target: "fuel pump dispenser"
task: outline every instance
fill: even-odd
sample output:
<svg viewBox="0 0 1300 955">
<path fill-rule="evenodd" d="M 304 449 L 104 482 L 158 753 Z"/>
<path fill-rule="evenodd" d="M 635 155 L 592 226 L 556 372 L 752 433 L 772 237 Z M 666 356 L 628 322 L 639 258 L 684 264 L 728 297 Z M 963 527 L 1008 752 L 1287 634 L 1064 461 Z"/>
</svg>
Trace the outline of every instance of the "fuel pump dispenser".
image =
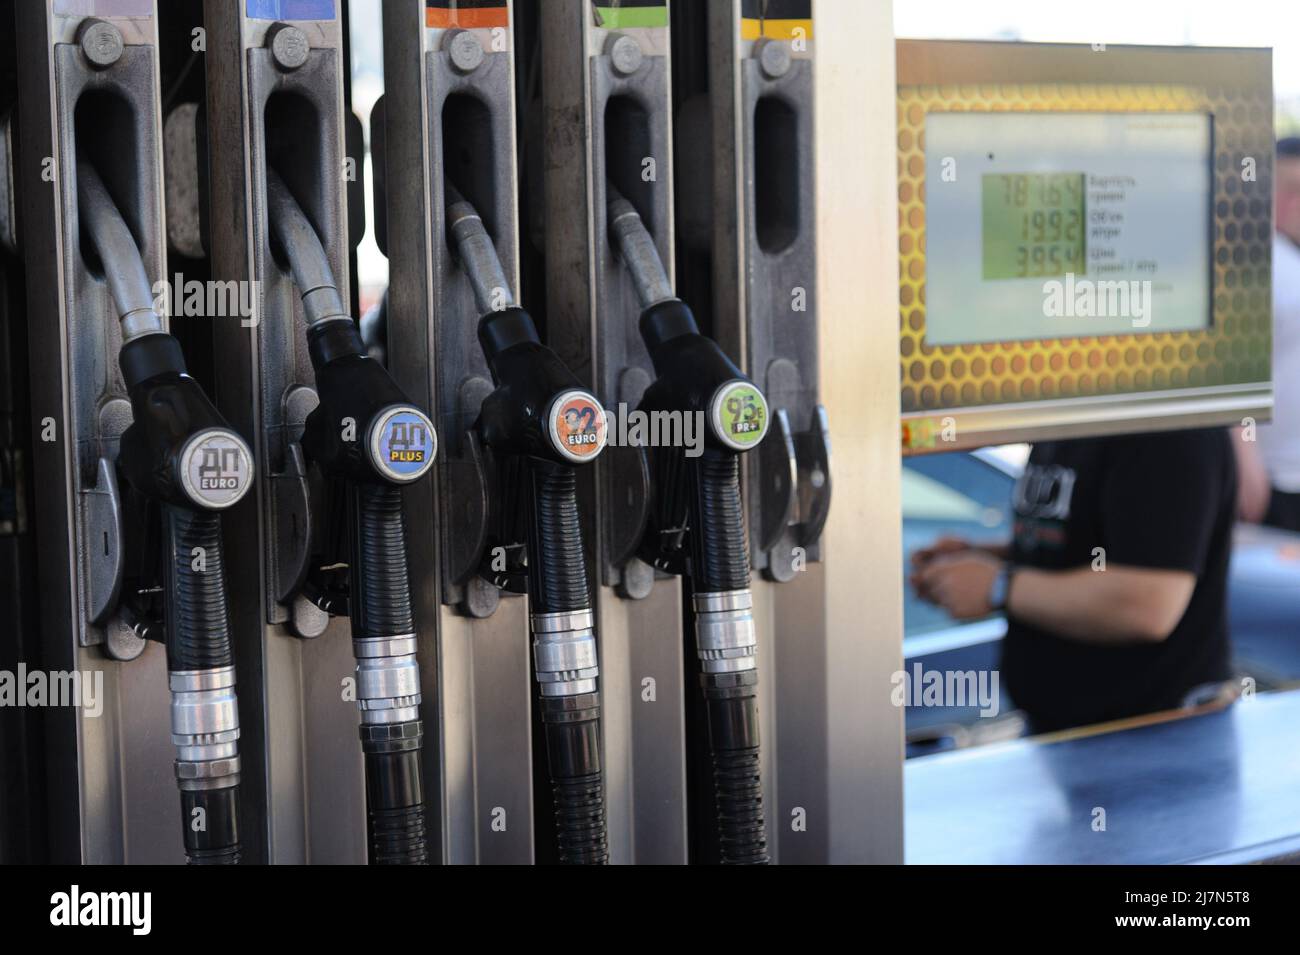
<svg viewBox="0 0 1300 955">
<path fill-rule="evenodd" d="M 709 170 L 683 181 L 678 194 L 678 292 L 698 307 L 700 323 L 763 390 L 770 404 L 770 435 L 742 465 L 758 654 L 767 675 L 758 693 L 766 748 L 764 771 L 765 796 L 773 819 L 797 812 L 820 818 L 830 817 L 829 788 L 809 786 L 808 779 L 836 777 L 829 753 L 826 707 L 831 679 L 821 663 L 839 638 L 828 621 L 822 539 L 833 496 L 829 420 L 822 402 L 820 342 L 823 322 L 818 274 L 813 4 L 808 0 L 723 0 L 693 7 L 674 20 L 675 40 L 702 55 L 675 60 L 674 91 L 679 98 L 674 152 L 679 167 Z M 827 828 L 771 825 L 768 837 L 776 862 L 822 863 L 830 856 L 832 836 Z"/>
<path fill-rule="evenodd" d="M 161 568 L 152 568 L 149 554 L 141 555 L 145 581 L 156 574 L 162 589 L 161 615 L 147 605 L 151 589 L 137 584 L 124 595 L 121 610 L 135 633 L 162 641 L 166 645 L 173 741 L 177 749 L 176 776 L 180 790 L 186 855 L 191 864 L 236 864 L 241 860 L 238 825 L 239 723 L 219 512 L 237 503 L 252 487 L 252 453 L 242 438 L 229 427 L 187 371 L 178 341 L 167 332 L 153 305 L 153 294 L 137 244 L 89 157 L 82 151 L 77 162 L 78 217 L 101 266 L 119 316 L 123 341 L 118 360 L 130 399 L 133 420 L 122 436 L 117 465 L 133 489 L 151 504 L 145 520 L 161 519 Z"/>
<path fill-rule="evenodd" d="M 696 416 L 704 420 L 706 439 L 701 455 L 691 458 L 683 448 L 650 448 L 652 504 L 640 554 L 656 569 L 689 577 L 706 721 L 721 858 L 723 864 L 767 864 L 769 860 L 763 810 L 757 694 L 758 678 L 747 539 L 740 485 L 740 455 L 760 445 L 768 427 L 768 407 L 763 395 L 712 340 L 702 335 L 689 308 L 674 293 L 652 240 L 635 209 L 609 185 L 609 234 L 631 277 L 642 308 L 638 326 L 657 376 L 642 395 L 641 411 Z"/>
<path fill-rule="evenodd" d="M 345 308 L 318 235 L 275 169 L 267 170 L 267 201 L 272 234 L 300 292 L 320 404 L 306 419 L 303 450 L 327 477 L 344 482 L 350 524 L 347 604 L 351 621 L 366 781 L 367 826 L 372 864 L 422 864 L 427 862 L 419 708 L 421 698 L 400 486 L 419 480 L 432 466 L 437 443 L 431 421 L 407 400 L 380 363 L 368 357 L 357 327 Z"/>
<path fill-rule="evenodd" d="M 869 551 L 898 533 L 894 325 L 861 319 L 897 308 L 893 135 L 926 111 L 897 112 L 888 4 L 823 4 L 819 51 L 836 69 L 814 71 L 809 0 L 720 0 L 672 7 L 664 0 L 386 0 L 381 6 L 385 90 L 371 117 L 377 243 L 391 265 L 388 290 L 365 322 L 354 276 L 364 223 L 365 150 L 352 111 L 349 0 L 0 0 L 0 568 L 3 623 L 0 670 L 37 667 L 62 696 L 0 725 L 0 858 L 65 863 L 773 863 L 902 859 L 901 710 L 861 688 L 898 669 L 898 642 L 862 639 L 864 599 L 879 630 L 901 627 L 897 564 Z M 835 460 L 841 507 L 830 513 L 830 441 L 823 401 L 849 430 Z M 861 108 L 863 124 L 814 123 L 814 94 L 826 116 Z M 949 401 L 904 382 L 903 400 Z M 941 315 L 909 312 L 905 337 Z"/>
<path fill-rule="evenodd" d="M 422 618 L 408 591 L 430 568 L 405 553 L 400 488 L 425 472 L 433 460 L 433 428 L 376 363 L 365 359 L 351 318 L 351 243 L 360 222 L 348 202 L 349 184 L 361 175 L 363 156 L 348 148 L 344 6 L 336 0 L 214 0 L 204 4 L 206 98 L 196 119 L 198 154 L 208 159 L 198 185 L 212 280 L 247 291 L 254 313 L 233 319 L 213 341 L 218 407 L 249 439 L 258 463 L 257 513 L 229 528 L 240 551 L 260 556 L 231 568 L 232 610 L 246 648 L 238 656 L 262 694 L 247 761 L 267 778 L 267 858 L 274 862 L 421 862 L 438 836 L 423 810 L 421 735 L 415 645 Z M 344 741 L 356 739 L 358 706 L 362 714 L 362 753 Z"/>
<path fill-rule="evenodd" d="M 498 586 L 529 594 L 534 664 L 554 806 L 556 834 L 561 864 L 606 864 L 608 857 L 601 750 L 599 672 L 592 600 L 583 548 L 575 469 L 594 461 L 606 444 L 605 409 L 550 349 L 542 345 L 530 315 L 513 303 L 493 244 L 474 208 L 449 185 L 447 222 L 461 263 L 472 283 L 481 315 L 477 335 L 497 388 L 483 400 L 476 427 L 484 446 L 497 458 L 490 505 L 495 532 L 484 555 L 483 573 Z M 506 555 L 504 564 L 494 566 L 493 551 Z"/>
<path fill-rule="evenodd" d="M 643 217 L 659 260 L 673 270 L 673 186 L 669 12 L 668 4 L 594 4 L 580 0 L 548 0 L 534 8 L 538 42 L 528 66 L 541 93 L 525 108 L 542 116 L 529 149 L 541 171 L 542 200 L 531 231 L 538 235 L 544 262 L 545 339 L 619 422 L 618 437 L 596 464 L 594 479 L 580 485 L 581 510 L 594 516 L 588 538 L 595 565 L 597 627 L 602 682 L 604 750 L 612 862 L 678 864 L 688 862 L 685 715 L 687 701 L 681 584 L 644 560 L 639 550 L 653 503 L 644 450 L 623 439 L 629 419 L 655 375 L 651 359 L 635 328 L 640 306 L 630 273 L 618 260 L 607 221 L 606 184 L 613 183 Z"/>
<path fill-rule="evenodd" d="M 88 693 L 45 714 L 50 852 L 54 861 L 238 863 L 242 836 L 257 812 L 240 806 L 240 728 L 220 514 L 243 498 L 253 482 L 253 455 L 192 378 L 155 293 L 165 250 L 156 11 L 152 2 L 105 5 L 105 16 L 86 16 L 84 4 L 18 3 L 14 22 L 19 64 L 19 133 L 14 168 L 21 227 L 16 245 L 26 264 L 33 414 L 45 433 L 34 455 L 40 532 L 42 665 L 70 680 L 92 681 L 96 712 L 87 708 Z M 168 756 L 173 756 L 182 814 L 178 817 L 174 789 L 153 784 Z"/>
<path fill-rule="evenodd" d="M 39 587 L 36 578 L 36 527 L 32 510 L 35 504 L 31 473 L 33 428 L 29 399 L 31 373 L 28 351 L 27 312 L 22 260 L 18 253 L 14 167 L 17 89 L 16 50 L 12 3 L 0 3 L 0 19 L 10 28 L 0 32 L 0 63 L 8 64 L 0 73 L 0 608 L 0 671 L 16 673 L 20 664 L 40 666 Z M 46 849 L 43 788 L 44 772 L 39 720 L 35 713 L 11 707 L 0 713 L 0 776 L 9 782 L 0 788 L 0 864 L 40 862 Z"/>
<path fill-rule="evenodd" d="M 437 651 L 425 664 L 422 684 L 429 714 L 426 752 L 441 768 L 437 789 L 429 793 L 430 810 L 440 821 L 442 860 L 450 863 L 530 864 L 551 841 L 545 793 L 534 803 L 534 741 L 528 600 L 480 574 L 490 529 L 488 452 L 475 425 L 485 398 L 494 391 L 492 373 L 478 340 L 480 281 L 488 282 L 497 305 L 518 298 L 518 244 L 514 154 L 513 47 L 509 4 L 393 0 L 382 7 L 385 93 L 370 115 L 375 176 L 376 240 L 390 262 L 382 328 L 367 324 L 365 335 L 383 334 L 388 369 L 404 390 L 432 412 L 442 442 L 432 479 L 407 495 L 409 544 L 412 563 L 429 568 L 415 595 L 418 616 L 436 623 Z M 480 216 L 497 264 L 492 275 L 473 275 L 463 268 L 448 222 L 447 194 L 453 181 Z"/>
</svg>

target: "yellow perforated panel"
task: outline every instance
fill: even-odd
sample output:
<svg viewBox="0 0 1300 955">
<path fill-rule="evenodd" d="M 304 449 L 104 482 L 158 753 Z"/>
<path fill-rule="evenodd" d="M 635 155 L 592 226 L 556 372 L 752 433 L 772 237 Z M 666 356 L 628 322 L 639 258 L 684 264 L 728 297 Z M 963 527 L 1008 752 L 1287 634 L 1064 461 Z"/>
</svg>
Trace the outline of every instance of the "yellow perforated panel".
<svg viewBox="0 0 1300 955">
<path fill-rule="evenodd" d="M 1008 84 L 898 87 L 897 118 L 900 279 L 900 357 L 901 401 L 903 414 L 931 412 L 1089 395 L 1118 395 L 1198 386 L 1264 382 L 1269 379 L 1271 320 L 1270 271 L 1271 233 L 1272 109 L 1271 90 L 1200 89 L 1184 85 Z M 1199 111 L 1212 113 L 1214 143 L 1213 210 L 1214 226 L 1213 318 L 1208 329 L 1173 333 L 1115 335 L 933 347 L 926 343 L 925 116 L 931 111 Z M 922 446 L 930 437 L 904 424 L 904 448 Z M 1254 160 L 1254 182 L 1243 176 L 1243 158 Z"/>
</svg>

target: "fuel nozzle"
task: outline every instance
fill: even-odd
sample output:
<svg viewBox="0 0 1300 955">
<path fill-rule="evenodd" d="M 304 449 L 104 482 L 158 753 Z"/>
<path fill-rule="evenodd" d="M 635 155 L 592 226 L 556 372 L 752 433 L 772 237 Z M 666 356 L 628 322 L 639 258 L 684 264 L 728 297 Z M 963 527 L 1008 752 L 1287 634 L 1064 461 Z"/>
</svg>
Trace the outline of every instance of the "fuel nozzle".
<svg viewBox="0 0 1300 955">
<path fill-rule="evenodd" d="M 248 446 L 215 409 L 198 383 L 187 374 L 182 350 L 157 313 L 140 250 L 97 171 L 83 151 L 78 158 L 78 215 L 100 263 L 121 324 L 123 343 L 119 361 L 132 405 L 133 421 L 121 437 L 118 466 L 135 492 L 157 505 L 162 516 L 165 547 L 160 573 L 163 597 L 162 636 L 167 649 L 172 737 L 176 750 L 175 773 L 181 797 L 184 847 L 190 864 L 237 864 L 241 857 L 238 828 L 239 726 L 232 641 L 230 633 L 219 512 L 237 503 L 253 485 L 253 456 Z"/>
<path fill-rule="evenodd" d="M 606 419 L 602 406 L 551 349 L 542 344 L 529 313 L 515 305 L 495 247 L 474 207 L 448 184 L 448 232 L 474 291 L 480 314 L 478 338 L 497 388 L 482 403 L 476 427 L 484 442 L 526 486 L 516 524 L 524 529 L 534 660 L 554 798 L 560 862 L 568 864 L 603 864 L 608 862 L 600 736 L 599 668 L 591 597 L 582 545 L 574 468 L 595 460 L 606 443 Z"/>
<path fill-rule="evenodd" d="M 448 232 L 462 267 L 473 288 L 480 315 L 477 335 L 497 388 L 482 406 L 478 427 L 487 445 L 500 452 L 527 455 L 559 464 L 583 464 L 594 460 L 605 446 L 606 418 L 600 402 L 581 384 L 554 351 L 542 344 L 531 315 L 514 303 L 509 284 L 491 238 L 475 208 L 448 183 Z"/>
<path fill-rule="evenodd" d="M 267 169 L 267 197 L 272 234 L 276 248 L 284 258 L 299 289 L 307 324 L 308 345 L 320 403 L 308 418 L 303 439 L 304 452 L 328 475 L 357 483 L 401 485 L 423 478 L 432 466 L 436 452 L 436 435 L 429 417 L 411 403 L 383 366 L 369 357 L 357 327 L 345 307 L 319 236 L 291 192 L 274 169 Z"/>
<path fill-rule="evenodd" d="M 634 207 L 609 183 L 608 228 L 616 251 L 628 271 L 642 307 L 638 328 L 657 375 L 642 397 L 641 411 L 700 416 L 705 422 L 705 446 L 697 457 L 689 457 L 683 448 L 650 448 L 655 498 L 641 551 L 646 560 L 660 569 L 687 573 L 691 582 L 701 686 L 705 697 L 721 859 L 726 864 L 766 864 L 768 859 L 762 798 L 757 703 L 757 643 L 752 614 L 747 536 L 740 488 L 738 456 L 760 443 L 768 428 L 768 407 L 762 393 L 711 338 L 702 335 L 690 308 L 675 296 L 652 238 Z"/>
<path fill-rule="evenodd" d="M 675 295 L 652 238 L 634 207 L 608 184 L 609 230 L 615 247 L 630 276 L 642 307 L 638 328 L 658 376 L 645 395 L 646 410 L 704 413 L 710 442 L 719 449 L 742 453 L 759 444 L 768 427 L 768 410 L 764 396 L 712 339 L 702 335 L 690 308 Z"/>
<path fill-rule="evenodd" d="M 375 864 L 427 864 L 421 751 L 420 686 L 400 487 L 421 479 L 433 465 L 437 439 L 430 419 L 409 401 L 381 364 L 368 356 L 355 322 L 347 313 L 319 236 L 277 171 L 267 169 L 267 202 L 273 239 L 301 294 L 319 404 L 306 420 L 302 443 L 305 454 L 328 476 L 347 485 L 351 523 L 349 538 L 349 603 L 365 766 L 370 861 Z"/>
</svg>

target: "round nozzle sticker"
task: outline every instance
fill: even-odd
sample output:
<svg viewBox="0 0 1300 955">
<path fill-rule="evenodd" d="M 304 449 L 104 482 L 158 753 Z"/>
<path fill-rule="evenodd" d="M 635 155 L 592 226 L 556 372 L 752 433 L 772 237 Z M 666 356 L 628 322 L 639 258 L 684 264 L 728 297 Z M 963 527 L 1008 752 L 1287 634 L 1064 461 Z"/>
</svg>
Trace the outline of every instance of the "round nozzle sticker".
<svg viewBox="0 0 1300 955">
<path fill-rule="evenodd" d="M 252 485 L 253 467 L 251 450 L 239 435 L 227 429 L 210 429 L 198 433 L 189 439 L 180 453 L 180 474 L 182 485 L 188 497 L 200 507 L 219 510 L 232 506 L 244 496 Z"/>
<path fill-rule="evenodd" d="M 372 461 L 381 474 L 396 482 L 403 483 L 415 481 L 426 473 L 432 465 L 436 454 L 436 435 L 431 421 L 420 411 L 410 406 L 401 406 L 388 409 L 380 415 L 372 426 L 369 443 Z"/>
<path fill-rule="evenodd" d="M 715 435 L 727 446 L 735 450 L 744 451 L 756 446 L 762 439 L 768 427 L 768 408 L 764 397 L 759 389 L 749 381 L 734 380 L 721 386 L 712 398 L 710 419 Z"/>
<path fill-rule="evenodd" d="M 594 459 L 605 446 L 607 426 L 604 409 L 594 396 L 587 392 L 579 390 L 562 392 L 552 403 L 547 417 L 549 434 L 553 446 L 568 460 L 579 463 Z"/>
</svg>

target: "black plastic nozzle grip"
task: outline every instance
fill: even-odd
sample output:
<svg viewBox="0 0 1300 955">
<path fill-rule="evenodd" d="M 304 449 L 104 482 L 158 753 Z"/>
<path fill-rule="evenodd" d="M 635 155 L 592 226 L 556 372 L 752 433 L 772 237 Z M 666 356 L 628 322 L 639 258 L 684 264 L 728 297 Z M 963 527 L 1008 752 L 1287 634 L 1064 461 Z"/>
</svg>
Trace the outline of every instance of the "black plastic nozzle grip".
<svg viewBox="0 0 1300 955">
<path fill-rule="evenodd" d="M 591 601 L 581 537 L 575 470 L 571 467 L 535 459 L 532 466 L 534 527 L 529 537 L 529 592 L 534 613 L 547 613 L 590 609 Z"/>
<path fill-rule="evenodd" d="M 353 638 L 402 636 L 414 633 L 414 620 L 410 593 L 401 491 L 397 486 L 385 484 L 353 483 L 352 488 L 354 520 L 351 538 L 351 618 Z"/>
<path fill-rule="evenodd" d="M 750 586 L 749 562 L 745 524 L 745 516 L 739 484 L 739 459 L 735 454 L 709 448 L 695 461 L 695 479 L 694 512 L 691 516 L 692 538 L 692 578 L 695 592 L 707 593 L 740 590 Z"/>
<path fill-rule="evenodd" d="M 165 578 L 166 644 L 169 670 L 202 670 L 229 667 L 234 663 L 228 612 L 220 520 L 218 512 L 166 507 L 169 560 Z"/>
</svg>

